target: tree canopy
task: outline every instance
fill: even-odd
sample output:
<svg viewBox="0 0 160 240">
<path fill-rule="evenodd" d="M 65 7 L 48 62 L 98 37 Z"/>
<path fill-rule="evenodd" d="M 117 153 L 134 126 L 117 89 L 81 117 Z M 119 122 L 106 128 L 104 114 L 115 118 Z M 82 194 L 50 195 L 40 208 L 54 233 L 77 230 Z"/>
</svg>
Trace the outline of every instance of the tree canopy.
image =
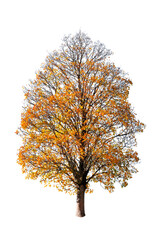
<svg viewBox="0 0 160 240">
<path fill-rule="evenodd" d="M 23 139 L 23 143 L 19 150 L 17 162 L 22 166 L 22 172 L 25 173 L 27 178 L 34 179 L 38 179 L 46 185 L 54 185 L 61 191 L 72 193 L 76 193 L 79 200 L 81 186 L 83 186 L 83 192 L 92 192 L 89 182 L 99 182 L 106 189 L 111 192 L 114 190 L 114 183 L 119 182 L 123 188 L 128 185 L 128 181 L 137 170 L 134 165 L 139 162 L 138 154 L 134 149 L 136 142 L 135 133 L 143 131 L 144 127 L 143 123 L 136 119 L 136 115 L 128 100 L 129 92 L 132 82 L 124 71 L 117 67 L 111 61 L 109 57 L 112 53 L 100 42 L 94 42 L 84 33 L 80 32 L 73 36 L 65 36 L 59 50 L 55 50 L 47 56 L 45 62 L 37 73 L 35 79 L 30 81 L 29 85 L 24 88 L 25 99 L 21 119 L 21 124 L 17 132 Z"/>
</svg>

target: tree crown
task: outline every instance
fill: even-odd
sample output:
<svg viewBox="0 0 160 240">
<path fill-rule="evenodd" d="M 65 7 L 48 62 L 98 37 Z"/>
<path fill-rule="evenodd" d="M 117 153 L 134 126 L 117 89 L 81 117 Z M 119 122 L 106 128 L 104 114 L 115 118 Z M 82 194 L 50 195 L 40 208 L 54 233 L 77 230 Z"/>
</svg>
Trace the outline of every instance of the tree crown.
<svg viewBox="0 0 160 240">
<path fill-rule="evenodd" d="M 137 120 L 135 113 L 128 101 L 129 90 L 132 83 L 125 73 L 108 59 L 112 52 L 106 48 L 105 45 L 99 42 L 94 42 L 85 34 L 80 32 L 73 36 L 70 35 L 65 37 L 59 51 L 54 51 L 48 55 L 45 62 L 37 73 L 35 79 L 30 82 L 29 86 L 24 88 L 25 100 L 21 121 L 21 125 L 17 132 L 23 139 L 23 144 L 18 153 L 18 162 L 22 167 L 22 171 L 27 174 L 27 178 L 36 179 L 38 178 L 47 185 L 54 183 L 59 190 L 63 190 L 74 194 L 81 185 L 85 186 L 86 191 L 91 191 L 89 185 L 90 181 L 99 182 L 109 191 L 113 191 L 116 180 L 123 186 L 127 186 L 127 182 L 137 170 L 134 166 L 139 160 L 138 154 L 133 148 L 136 144 L 135 132 L 142 132 L 144 128 L 144 124 Z"/>
</svg>

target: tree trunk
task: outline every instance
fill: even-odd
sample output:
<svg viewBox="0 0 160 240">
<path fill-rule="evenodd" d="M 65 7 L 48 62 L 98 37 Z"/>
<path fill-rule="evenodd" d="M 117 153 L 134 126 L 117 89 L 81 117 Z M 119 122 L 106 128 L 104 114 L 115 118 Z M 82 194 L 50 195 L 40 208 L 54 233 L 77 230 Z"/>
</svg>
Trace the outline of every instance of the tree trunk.
<svg viewBox="0 0 160 240">
<path fill-rule="evenodd" d="M 85 209 L 84 202 L 85 188 L 82 184 L 78 190 L 77 195 L 77 205 L 76 216 L 79 217 L 84 217 L 85 215 Z"/>
</svg>

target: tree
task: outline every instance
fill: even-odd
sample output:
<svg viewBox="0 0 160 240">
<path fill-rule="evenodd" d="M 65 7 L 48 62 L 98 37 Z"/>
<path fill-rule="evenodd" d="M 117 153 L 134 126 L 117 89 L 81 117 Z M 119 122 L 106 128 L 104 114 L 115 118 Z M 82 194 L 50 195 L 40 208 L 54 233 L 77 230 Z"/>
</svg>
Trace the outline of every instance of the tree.
<svg viewBox="0 0 160 240">
<path fill-rule="evenodd" d="M 123 188 L 127 186 L 127 182 L 137 170 L 134 165 L 139 162 L 138 153 L 133 149 L 136 144 L 135 133 L 142 132 L 145 125 L 135 118 L 135 113 L 127 99 L 128 98 L 131 81 L 123 71 L 110 61 L 109 57 L 112 53 L 102 43 L 98 42 L 94 43 L 88 36 L 80 31 L 74 36 L 71 35 L 64 37 L 62 45 L 58 51 L 54 51 L 48 55 L 45 62 L 37 73 L 35 80 L 31 80 L 28 86 L 24 88 L 25 101 L 21 118 L 21 125 L 17 132 L 23 139 L 23 144 L 19 149 L 17 162 L 22 166 L 22 172 L 26 174 L 26 178 L 33 179 L 38 179 L 46 185 L 55 186 L 61 191 L 77 194 L 77 216 L 81 217 L 85 216 L 84 201 L 84 196 L 86 192 L 93 192 L 90 188 L 90 182 L 99 182 L 106 189 L 111 192 L 114 190 L 114 183 L 119 182 Z"/>
</svg>

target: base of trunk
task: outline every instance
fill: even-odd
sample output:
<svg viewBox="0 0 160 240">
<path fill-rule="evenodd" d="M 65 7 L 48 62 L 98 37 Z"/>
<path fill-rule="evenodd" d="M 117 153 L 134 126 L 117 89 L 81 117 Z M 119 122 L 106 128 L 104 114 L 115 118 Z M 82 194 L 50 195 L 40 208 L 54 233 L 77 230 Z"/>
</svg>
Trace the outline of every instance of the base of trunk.
<svg viewBox="0 0 160 240">
<path fill-rule="evenodd" d="M 79 217 L 83 217 L 85 216 L 85 212 L 84 201 L 85 188 L 82 184 L 78 190 L 77 195 L 77 205 L 76 216 Z"/>
</svg>

